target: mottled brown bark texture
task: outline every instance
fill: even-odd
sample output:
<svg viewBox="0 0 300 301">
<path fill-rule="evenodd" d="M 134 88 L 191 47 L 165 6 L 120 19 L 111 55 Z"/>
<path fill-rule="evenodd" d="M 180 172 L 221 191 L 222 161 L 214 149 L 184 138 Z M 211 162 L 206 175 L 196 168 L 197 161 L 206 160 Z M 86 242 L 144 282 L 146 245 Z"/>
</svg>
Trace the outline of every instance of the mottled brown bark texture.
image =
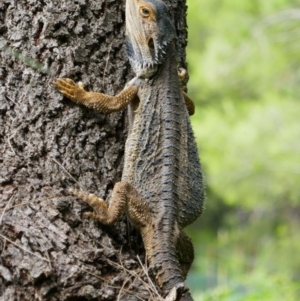
<svg viewBox="0 0 300 301">
<path fill-rule="evenodd" d="M 51 86 L 53 79 L 59 77 L 68 77 L 83 82 L 87 89 L 112 94 L 118 93 L 132 76 L 125 49 L 125 28 L 124 1 L 100 0 L 0 0 L 0 256 L 0 301 L 30 300 L 156 300 L 154 289 L 148 287 L 149 280 L 143 271 L 137 257 L 144 263 L 145 255 L 139 235 L 129 224 L 125 218 L 115 226 L 106 227 L 92 220 L 82 219 L 82 214 L 91 208 L 67 194 L 68 188 L 75 188 L 94 193 L 104 198 L 108 197 L 114 184 L 121 179 L 127 117 L 126 112 L 105 115 L 74 104 L 66 99 Z M 179 37 L 181 64 L 185 68 L 184 50 L 186 43 L 185 0 L 168 0 L 167 4 L 175 21 Z"/>
</svg>

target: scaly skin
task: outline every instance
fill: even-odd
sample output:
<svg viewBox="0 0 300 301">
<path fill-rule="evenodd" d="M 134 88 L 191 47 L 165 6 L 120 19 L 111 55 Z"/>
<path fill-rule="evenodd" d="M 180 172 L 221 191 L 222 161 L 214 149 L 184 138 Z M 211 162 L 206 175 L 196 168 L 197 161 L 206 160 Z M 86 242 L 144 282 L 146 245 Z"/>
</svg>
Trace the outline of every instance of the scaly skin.
<svg viewBox="0 0 300 301">
<path fill-rule="evenodd" d="M 173 287 L 179 287 L 177 300 L 188 301 L 192 299 L 187 289 L 182 289 L 182 284 L 193 260 L 193 247 L 189 237 L 181 230 L 194 221 L 202 212 L 204 194 L 201 170 L 195 141 L 189 119 L 189 113 L 194 113 L 194 104 L 181 89 L 180 81 L 185 75 L 184 71 L 177 69 L 176 37 L 175 28 L 169 17 L 165 4 L 159 0 L 126 0 L 126 40 L 129 59 L 136 75 L 117 96 L 110 96 L 100 93 L 88 92 L 68 79 L 58 79 L 53 83 L 62 93 L 76 103 L 108 113 L 120 110 L 128 105 L 129 111 L 129 133 L 126 143 L 124 168 L 121 182 L 115 184 L 108 206 L 105 201 L 92 194 L 87 195 L 72 188 L 71 192 L 92 206 L 95 211 L 85 214 L 104 224 L 114 224 L 125 212 L 131 222 L 141 233 L 150 267 L 153 271 L 157 282 L 166 295 Z"/>
</svg>

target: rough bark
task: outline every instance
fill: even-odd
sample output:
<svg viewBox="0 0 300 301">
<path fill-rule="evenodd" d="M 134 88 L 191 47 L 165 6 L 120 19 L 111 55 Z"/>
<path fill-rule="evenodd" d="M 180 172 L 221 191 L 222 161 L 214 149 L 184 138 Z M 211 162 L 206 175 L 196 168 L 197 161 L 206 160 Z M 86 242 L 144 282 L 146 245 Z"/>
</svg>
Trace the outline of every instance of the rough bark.
<svg viewBox="0 0 300 301">
<path fill-rule="evenodd" d="M 50 84 L 55 77 L 69 77 L 76 81 L 82 81 L 88 89 L 113 94 L 118 93 L 132 76 L 126 54 L 124 41 L 125 29 L 124 1 L 100 0 L 1 0 L 0 5 L 0 252 L 0 300 L 118 300 L 155 300 L 154 288 L 148 288 L 149 278 L 143 271 L 137 257 L 144 263 L 145 255 L 139 234 L 125 220 L 112 227 L 105 227 L 94 221 L 82 219 L 82 213 L 89 210 L 88 206 L 67 194 L 67 189 L 72 187 L 95 193 L 104 198 L 108 197 L 115 182 L 120 179 L 123 165 L 123 154 L 126 135 L 126 112 L 105 115 L 76 105 L 61 96 Z M 181 58 L 181 65 L 185 65 L 184 48 L 186 44 L 185 0 L 168 0 L 168 4 L 178 29 Z"/>
</svg>

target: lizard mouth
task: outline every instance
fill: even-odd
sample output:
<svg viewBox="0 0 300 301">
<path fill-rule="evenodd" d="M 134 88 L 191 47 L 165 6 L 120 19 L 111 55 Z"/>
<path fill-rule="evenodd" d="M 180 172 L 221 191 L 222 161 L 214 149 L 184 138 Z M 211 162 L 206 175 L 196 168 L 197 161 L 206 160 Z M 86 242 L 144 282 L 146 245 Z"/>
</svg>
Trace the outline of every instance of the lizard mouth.
<svg viewBox="0 0 300 301">
<path fill-rule="evenodd" d="M 157 54 L 155 44 L 153 38 L 150 38 L 147 43 L 149 56 L 146 59 L 144 63 L 146 63 L 147 64 L 143 64 L 147 67 L 151 67 L 158 64 Z"/>
<path fill-rule="evenodd" d="M 160 43 L 151 37 L 147 42 L 147 46 L 146 49 L 138 48 L 135 52 L 130 46 L 130 44 L 127 45 L 128 54 L 130 62 L 137 76 L 149 78 L 156 74 L 159 67 L 164 61 L 167 52 L 166 50 L 171 41 L 165 41 Z M 143 54 L 147 53 L 147 55 Z"/>
<path fill-rule="evenodd" d="M 150 38 L 148 41 L 148 45 L 149 49 L 153 50 L 154 52 L 155 48 L 153 38 Z"/>
</svg>

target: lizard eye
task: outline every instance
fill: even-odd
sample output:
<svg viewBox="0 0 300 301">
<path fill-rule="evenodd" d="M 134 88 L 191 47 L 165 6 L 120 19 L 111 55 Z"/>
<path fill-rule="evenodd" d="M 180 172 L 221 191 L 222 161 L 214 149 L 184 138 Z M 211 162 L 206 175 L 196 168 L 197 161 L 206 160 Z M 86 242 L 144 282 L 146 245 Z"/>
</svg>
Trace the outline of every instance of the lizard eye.
<svg viewBox="0 0 300 301">
<path fill-rule="evenodd" d="M 147 17 L 151 14 L 150 13 L 149 9 L 144 7 L 143 9 L 142 7 L 140 11 L 143 17 Z"/>
</svg>

